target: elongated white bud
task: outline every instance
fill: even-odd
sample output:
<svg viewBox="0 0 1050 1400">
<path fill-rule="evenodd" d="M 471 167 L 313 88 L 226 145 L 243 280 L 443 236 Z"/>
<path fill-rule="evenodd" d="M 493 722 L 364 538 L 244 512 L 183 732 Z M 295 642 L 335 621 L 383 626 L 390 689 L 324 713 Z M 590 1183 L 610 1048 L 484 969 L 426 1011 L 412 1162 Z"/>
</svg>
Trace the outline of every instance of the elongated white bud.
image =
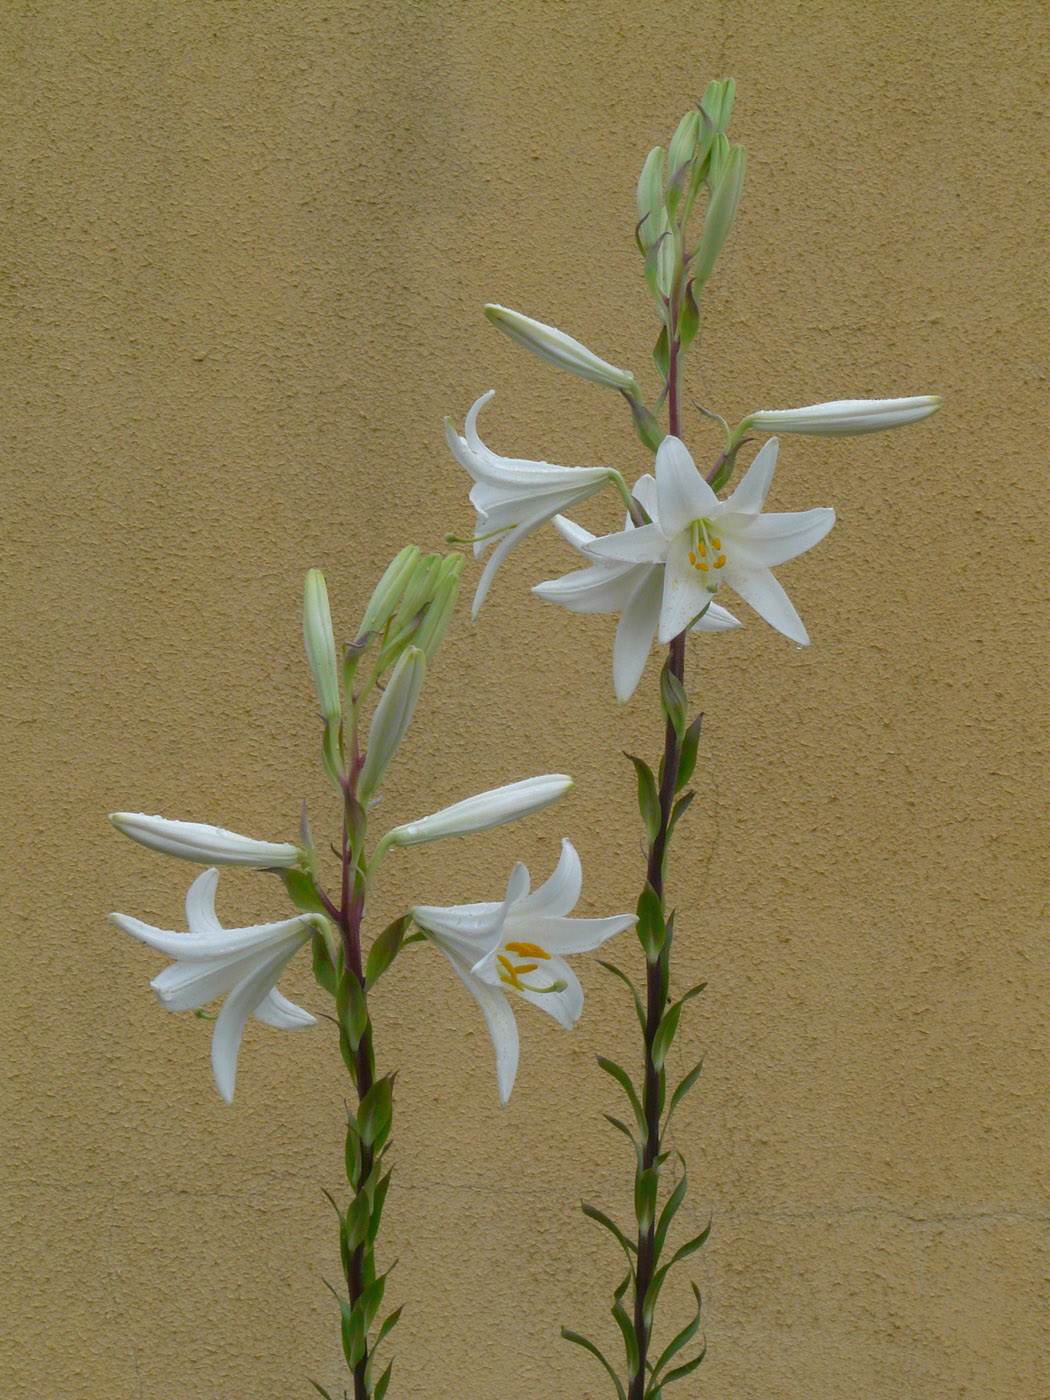
<svg viewBox="0 0 1050 1400">
<path fill-rule="evenodd" d="M 488 303 L 484 309 L 486 318 L 513 341 L 549 364 L 606 387 L 627 393 L 633 397 L 640 397 L 640 391 L 633 374 L 615 367 L 600 358 L 576 340 L 555 328 L 498 305 Z"/>
<path fill-rule="evenodd" d="M 366 756 L 360 777 L 359 791 L 362 801 L 366 800 L 378 787 L 408 728 L 425 675 L 426 659 L 424 652 L 416 646 L 409 646 L 401 654 L 374 713 L 370 729 Z"/>
<path fill-rule="evenodd" d="M 302 852 L 291 843 L 272 843 L 260 841 L 211 825 L 193 823 L 136 813 L 119 812 L 111 814 L 109 819 L 118 830 L 140 844 L 164 854 L 204 864 L 258 867 L 290 867 L 299 862 Z"/>
<path fill-rule="evenodd" d="M 927 395 L 892 399 L 872 399 L 832 401 L 789 410 L 763 410 L 750 414 L 743 425 L 761 432 L 779 433 L 786 432 L 822 436 L 855 435 L 888 429 L 919 421 L 935 413 L 942 406 L 940 397 Z"/>
<path fill-rule="evenodd" d="M 428 816 L 394 829 L 383 838 L 383 845 L 405 846 L 455 836 L 477 833 L 537 812 L 550 805 L 568 792 L 572 785 L 572 778 L 562 774 L 549 774 L 514 783 L 476 795 Z"/>
<path fill-rule="evenodd" d="M 306 655 L 317 690 L 322 714 L 326 721 L 338 721 L 342 715 L 342 707 L 337 657 L 328 597 L 324 576 L 319 569 L 310 569 L 305 579 L 303 626 Z"/>
</svg>

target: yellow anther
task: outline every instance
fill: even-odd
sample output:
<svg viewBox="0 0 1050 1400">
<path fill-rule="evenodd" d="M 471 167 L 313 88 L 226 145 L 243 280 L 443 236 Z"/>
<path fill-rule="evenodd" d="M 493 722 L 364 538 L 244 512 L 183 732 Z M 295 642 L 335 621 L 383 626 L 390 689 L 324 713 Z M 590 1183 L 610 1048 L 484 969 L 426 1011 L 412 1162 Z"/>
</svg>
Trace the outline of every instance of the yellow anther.
<svg viewBox="0 0 1050 1400">
<path fill-rule="evenodd" d="M 726 556 L 722 553 L 715 561 L 715 568 L 721 568 L 725 565 L 726 561 Z"/>
<path fill-rule="evenodd" d="M 500 980 L 514 987 L 518 985 L 517 971 L 509 959 L 502 954 L 497 954 L 497 960 L 501 965 L 504 970 L 499 973 Z"/>
<path fill-rule="evenodd" d="M 516 965 L 513 969 L 514 973 L 519 976 L 530 973 L 538 968 L 538 964 L 535 962 Z"/>
<path fill-rule="evenodd" d="M 516 941 L 507 943 L 505 946 L 509 952 L 515 953 L 521 956 L 549 960 L 552 955 L 534 943 Z"/>
<path fill-rule="evenodd" d="M 711 543 L 713 548 L 717 550 L 721 550 L 721 542 L 719 538 L 711 535 Z"/>
<path fill-rule="evenodd" d="M 705 573 L 709 571 L 709 567 L 706 563 L 700 562 L 697 566 L 699 570 Z"/>
<path fill-rule="evenodd" d="M 705 543 L 701 540 L 698 545 L 698 552 L 701 558 L 706 558 L 707 551 Z M 713 541 L 716 547 L 720 547 L 717 541 Z"/>
<path fill-rule="evenodd" d="M 694 552 L 690 550 L 688 557 L 690 563 L 695 567 L 697 562 L 696 556 Z"/>
</svg>

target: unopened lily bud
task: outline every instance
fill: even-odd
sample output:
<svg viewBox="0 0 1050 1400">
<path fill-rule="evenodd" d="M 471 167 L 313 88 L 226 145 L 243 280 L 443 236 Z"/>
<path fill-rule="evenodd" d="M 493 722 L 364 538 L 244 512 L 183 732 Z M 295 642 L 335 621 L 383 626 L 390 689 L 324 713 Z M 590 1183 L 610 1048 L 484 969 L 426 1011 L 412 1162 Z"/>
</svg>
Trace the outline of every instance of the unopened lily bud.
<svg viewBox="0 0 1050 1400">
<path fill-rule="evenodd" d="M 487 304 L 484 309 L 486 317 L 512 341 L 547 363 L 605 387 L 636 394 L 640 391 L 631 372 L 619 369 L 601 359 L 579 342 L 557 329 L 499 305 Z"/>
<path fill-rule="evenodd" d="M 426 672 L 426 657 L 421 649 L 409 645 L 401 655 L 373 715 L 365 760 L 360 776 L 359 793 L 362 803 L 376 790 L 393 759 L 410 723 Z"/>
<path fill-rule="evenodd" d="M 303 628 L 306 654 L 318 693 L 322 714 L 326 721 L 338 721 L 342 714 L 342 707 L 337 658 L 327 590 L 324 577 L 320 570 L 311 569 L 305 578 Z"/>
<path fill-rule="evenodd" d="M 746 167 L 746 152 L 739 144 L 731 149 L 707 209 L 694 266 L 694 275 L 698 285 L 706 282 L 733 226 L 736 215 Z"/>
<path fill-rule="evenodd" d="M 425 653 L 428 663 L 432 660 L 443 638 L 457 601 L 461 576 L 465 561 L 462 554 L 454 554 L 447 557 L 442 564 L 432 599 L 412 641 Z"/>
<path fill-rule="evenodd" d="M 669 145 L 668 152 L 668 174 L 673 177 L 680 168 L 693 159 L 697 145 L 701 118 L 699 110 L 695 108 L 683 116 Z"/>
<path fill-rule="evenodd" d="M 666 228 L 666 220 L 664 212 L 664 150 L 660 147 L 654 147 L 649 153 L 639 178 L 637 189 L 637 206 L 639 222 L 638 236 L 644 250 L 648 250 Z"/>
<path fill-rule="evenodd" d="M 431 597 L 439 568 L 443 557 L 436 553 L 430 553 L 418 559 L 413 570 L 406 583 L 403 595 L 393 621 L 392 635 L 396 637 L 397 633 L 408 625 L 424 607 Z"/>
<path fill-rule="evenodd" d="M 934 396 L 916 396 L 904 398 L 832 401 L 789 410 L 762 410 L 749 415 L 741 426 L 769 433 L 789 432 L 820 436 L 856 435 L 893 428 L 922 420 L 936 412 L 941 406 L 941 398 Z"/>
<path fill-rule="evenodd" d="M 407 545 L 397 554 L 388 566 L 376 587 L 366 608 L 358 634 L 359 641 L 370 632 L 381 631 L 395 611 L 407 580 L 414 569 L 419 556 L 418 546 Z"/>
<path fill-rule="evenodd" d="M 479 794 L 421 819 L 395 828 L 383 838 L 381 845 L 406 846 L 448 837 L 478 833 L 537 812 L 550 805 L 568 792 L 573 780 L 565 774 L 551 774 L 525 780 Z"/>
<path fill-rule="evenodd" d="M 215 826 L 167 819 L 137 813 L 119 812 L 110 814 L 109 819 L 118 830 L 140 844 L 164 854 L 204 864 L 258 867 L 287 867 L 295 865 L 303 853 L 291 843 L 273 843 L 258 841 Z"/>
<path fill-rule="evenodd" d="M 731 78 L 723 81 L 712 80 L 707 87 L 702 103 L 703 110 L 707 115 L 716 131 L 724 133 L 727 129 L 735 95 L 735 80 Z"/>
</svg>

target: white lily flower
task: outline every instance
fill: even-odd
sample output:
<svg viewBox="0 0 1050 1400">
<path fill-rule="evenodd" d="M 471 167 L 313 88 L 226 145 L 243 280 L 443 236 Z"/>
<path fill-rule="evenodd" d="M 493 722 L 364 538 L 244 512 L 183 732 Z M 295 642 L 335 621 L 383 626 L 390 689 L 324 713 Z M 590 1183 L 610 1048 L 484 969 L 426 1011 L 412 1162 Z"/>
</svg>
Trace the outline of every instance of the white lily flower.
<svg viewBox="0 0 1050 1400">
<path fill-rule="evenodd" d="M 621 704 L 631 697 L 642 675 L 659 624 L 663 593 L 663 567 L 653 563 L 627 563 L 605 560 L 557 579 L 534 585 L 532 593 L 579 613 L 621 612 L 613 648 L 613 678 L 615 694 Z M 717 632 L 741 626 L 738 620 L 725 609 L 711 602 L 691 630 Z M 570 544 L 586 557 L 587 548 L 597 537 L 563 516 L 555 516 L 553 524 Z M 639 479 L 632 492 L 653 522 L 658 519 L 657 491 L 654 477 L 648 474 Z M 625 531 L 635 528 L 629 516 L 625 519 Z"/>
<path fill-rule="evenodd" d="M 446 438 L 451 451 L 475 483 L 469 495 L 478 515 L 474 543 L 475 559 L 480 559 L 492 541 L 500 537 L 481 575 L 472 608 L 472 616 L 476 617 L 498 567 L 515 546 L 558 513 L 596 493 L 618 475 L 610 469 L 597 467 L 564 467 L 549 463 L 500 457 L 486 447 L 475 430 L 479 410 L 495 393 L 490 390 L 475 401 L 466 418 L 465 436 L 460 436 L 446 418 Z"/>
<path fill-rule="evenodd" d="M 503 901 L 447 907 L 416 906 L 409 911 L 413 919 L 447 956 L 455 971 L 482 1008 L 496 1052 L 498 1089 L 501 1104 L 506 1105 L 514 1082 L 519 1056 L 519 1040 L 515 1018 L 508 1002 L 510 992 L 549 1012 L 564 1028 L 571 1029 L 581 1014 L 584 994 L 576 976 L 563 956 L 592 950 L 636 922 L 634 914 L 591 919 L 567 918 L 579 898 L 582 880 L 579 856 L 566 838 L 556 870 L 546 882 L 530 895 L 528 869 L 521 863 L 514 866 Z"/>
<path fill-rule="evenodd" d="M 109 819 L 118 830 L 140 844 L 161 853 L 200 863 L 256 867 L 290 867 L 298 862 L 302 854 L 299 848 L 289 843 L 273 843 L 260 841 L 211 825 L 172 820 L 138 813 L 119 812 L 110 814 Z"/>
<path fill-rule="evenodd" d="M 572 778 L 563 774 L 548 774 L 520 781 L 470 797 L 432 814 L 393 829 L 382 838 L 380 847 L 412 845 L 444 838 L 477 833 L 540 811 L 565 795 L 572 786 Z"/>
<path fill-rule="evenodd" d="M 199 1009 L 220 996 L 227 995 L 214 1027 L 211 1060 L 218 1091 L 229 1104 L 233 1097 L 238 1053 L 246 1021 L 251 1014 L 270 1026 L 296 1030 L 315 1024 L 315 1018 L 279 994 L 275 985 L 288 961 L 310 939 L 319 922 L 316 915 L 300 915 L 284 921 L 238 929 L 223 929 L 215 913 L 214 898 L 219 872 L 213 868 L 202 872 L 191 885 L 185 902 L 189 933 L 163 931 L 131 917 L 116 912 L 109 917 L 120 929 L 175 961 L 150 982 L 161 1004 L 172 1011 Z"/>
<path fill-rule="evenodd" d="M 789 432 L 821 436 L 855 435 L 888 429 L 919 421 L 935 413 L 941 406 L 941 398 L 927 395 L 901 398 L 848 400 L 832 401 L 789 410 L 761 410 L 749 415 L 742 426 L 750 427 L 762 432 Z"/>
<path fill-rule="evenodd" d="M 683 442 L 669 435 L 657 450 L 655 467 L 658 517 L 655 522 L 594 540 L 582 548 L 586 556 L 596 561 L 663 566 L 662 595 L 658 637 L 665 644 L 691 625 L 707 607 L 722 584 L 728 584 L 772 626 L 802 646 L 810 642 L 805 627 L 771 569 L 813 547 L 827 534 L 835 520 L 834 510 L 823 508 L 802 512 L 761 514 L 776 462 L 777 439 L 770 439 L 761 449 L 731 496 L 722 502 L 695 466 Z"/>
</svg>

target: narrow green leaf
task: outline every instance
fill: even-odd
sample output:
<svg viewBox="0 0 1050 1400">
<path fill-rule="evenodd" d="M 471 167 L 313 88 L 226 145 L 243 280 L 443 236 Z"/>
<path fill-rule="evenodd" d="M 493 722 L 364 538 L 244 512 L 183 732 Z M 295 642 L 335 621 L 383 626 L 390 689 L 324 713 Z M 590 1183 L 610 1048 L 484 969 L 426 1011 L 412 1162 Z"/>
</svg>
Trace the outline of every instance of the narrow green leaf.
<svg viewBox="0 0 1050 1400">
<path fill-rule="evenodd" d="M 366 1240 L 370 1219 L 370 1203 L 366 1193 L 359 1193 L 351 1203 L 345 1217 L 343 1231 L 348 1250 L 353 1251 Z"/>
<path fill-rule="evenodd" d="M 290 898 L 297 908 L 306 912 L 326 913 L 312 876 L 303 871 L 285 868 L 277 870 Z"/>
<path fill-rule="evenodd" d="M 710 1221 L 700 1233 L 687 1241 L 677 1249 L 668 1264 L 669 1268 L 676 1265 L 693 1253 L 700 1249 L 708 1239 L 712 1227 Z"/>
<path fill-rule="evenodd" d="M 639 810 L 650 842 L 654 841 L 661 825 L 662 817 L 655 778 L 650 767 L 641 758 L 626 752 L 625 755 L 635 768 L 638 787 L 637 797 Z"/>
<path fill-rule="evenodd" d="M 381 1303 L 385 1289 L 386 1275 L 381 1275 L 363 1291 L 355 1306 L 355 1311 L 359 1311 L 361 1315 L 361 1325 L 363 1333 L 367 1335 Z"/>
<path fill-rule="evenodd" d="M 689 725 L 682 738 L 678 773 L 675 788 L 676 793 L 686 786 L 694 771 L 697 758 L 703 718 L 702 712 Z"/>
<path fill-rule="evenodd" d="M 407 914 L 394 921 L 377 937 L 368 954 L 366 968 L 366 988 L 371 989 L 395 959 L 402 945 L 405 933 L 411 922 L 411 916 Z"/>
<path fill-rule="evenodd" d="M 680 742 L 683 738 L 687 726 L 686 715 L 688 701 L 682 682 L 670 668 L 670 657 L 662 668 L 660 684 L 661 696 L 661 708 L 666 718 L 673 726 Z"/>
<path fill-rule="evenodd" d="M 673 1004 L 662 1018 L 653 1038 L 650 1054 L 652 1063 L 658 1070 L 662 1069 L 677 1030 L 681 1014 L 681 1002 Z"/>
<path fill-rule="evenodd" d="M 665 381 L 669 378 L 670 363 L 668 333 L 666 325 L 661 330 L 653 351 L 653 358 L 657 369 Z M 646 260 L 647 281 L 650 264 L 656 269 L 655 280 L 659 275 L 660 252 L 664 239 L 670 235 L 665 235 L 650 250 Z M 657 279 L 650 287 L 657 299 L 662 299 Z"/>
<path fill-rule="evenodd" d="M 668 824 L 667 839 L 665 845 L 665 860 L 666 852 L 670 845 L 671 837 L 680 818 L 691 804 L 696 794 L 691 789 L 677 800 L 672 809 Z"/>
<path fill-rule="evenodd" d="M 386 1367 L 376 1384 L 373 1394 L 373 1400 L 382 1400 L 388 1387 L 392 1370 L 393 1361 L 391 1360 Z"/>
<path fill-rule="evenodd" d="M 371 1217 L 368 1233 L 368 1244 L 373 1245 L 377 1236 L 383 1209 L 392 1173 L 388 1171 L 381 1177 L 372 1194 Z"/>
<path fill-rule="evenodd" d="M 619 1119 L 605 1112 L 602 1116 L 613 1126 L 624 1135 L 633 1146 L 637 1160 L 639 1169 L 641 1169 L 642 1153 L 642 1147 L 629 1127 Z"/>
<path fill-rule="evenodd" d="M 312 939 L 313 972 L 318 985 L 324 990 L 334 997 L 337 992 L 338 979 L 336 971 L 332 964 L 324 938 L 320 932 L 315 932 Z"/>
<path fill-rule="evenodd" d="M 637 1253 L 637 1245 L 629 1239 L 621 1228 L 615 1224 L 609 1216 L 597 1208 L 586 1203 L 581 1203 L 581 1210 L 586 1217 L 601 1225 L 612 1234 L 624 1250 L 629 1264 L 633 1270 L 633 1258 Z"/>
<path fill-rule="evenodd" d="M 679 337 L 682 355 L 686 351 L 695 338 L 699 328 L 699 307 L 693 289 L 693 283 L 690 279 L 686 286 L 679 314 Z"/>
<path fill-rule="evenodd" d="M 704 1060 L 702 1056 L 697 1065 L 682 1079 L 673 1093 L 668 1111 L 668 1121 L 680 1101 L 689 1091 L 699 1077 L 703 1067 Z"/>
<path fill-rule="evenodd" d="M 688 1362 L 667 1372 L 661 1382 L 661 1388 L 678 1380 L 683 1379 L 694 1372 L 704 1360 L 706 1355 L 706 1343 L 699 1353 Z"/>
<path fill-rule="evenodd" d="M 645 1009 L 638 991 L 630 977 L 615 965 L 607 961 L 598 959 L 598 964 L 618 978 L 628 987 L 632 995 L 639 1024 L 644 1035 L 647 1023 Z"/>
<path fill-rule="evenodd" d="M 638 1343 L 632 1323 L 621 1301 L 617 1298 L 611 1310 L 613 1316 L 621 1333 L 624 1343 L 628 1377 L 629 1381 L 633 1381 L 638 1372 L 640 1366 Z"/>
<path fill-rule="evenodd" d="M 356 1190 L 359 1185 L 363 1163 L 362 1146 L 356 1122 L 353 1118 L 348 1116 L 348 1123 L 345 1147 L 345 1167 L 347 1179 Z"/>
<path fill-rule="evenodd" d="M 650 1385 L 656 1385 L 662 1369 L 674 1355 L 688 1345 L 699 1329 L 701 1317 L 701 1299 L 699 1291 L 693 1283 L 692 1288 L 696 1298 L 697 1308 L 693 1319 L 674 1337 L 661 1354 L 653 1369 Z M 660 1388 L 672 1381 L 690 1373 L 703 1359 L 705 1347 L 701 1352 L 699 1358 L 688 1364 L 690 1368 L 683 1372 L 679 1369 L 668 1373 L 659 1383 Z"/>
<path fill-rule="evenodd" d="M 630 1102 L 643 1139 L 647 1136 L 648 1126 L 640 1099 L 627 1071 L 614 1062 L 602 1056 L 597 1056 L 597 1061 L 600 1067 L 618 1083 L 624 1091 Z"/>
<path fill-rule="evenodd" d="M 654 1260 L 659 1259 L 661 1254 L 669 1227 L 687 1192 L 687 1175 L 683 1158 L 683 1175 L 676 1184 L 661 1212 L 654 1235 Z"/>
<path fill-rule="evenodd" d="M 311 1378 L 307 1377 L 308 1384 L 311 1384 L 318 1394 L 322 1396 L 324 1400 L 333 1400 L 333 1398 L 328 1391 L 323 1388 L 320 1384 Z"/>
<path fill-rule="evenodd" d="M 368 1022 L 368 1012 L 364 992 L 359 980 L 353 971 L 346 969 L 340 979 L 337 994 L 336 1008 L 340 1024 L 345 1031 L 352 1049 L 357 1050 Z"/>
<path fill-rule="evenodd" d="M 666 941 L 667 928 L 661 901 L 651 884 L 647 882 L 638 900 L 636 930 L 648 962 L 655 963 Z"/>
<path fill-rule="evenodd" d="M 392 1082 L 390 1076 L 385 1076 L 375 1082 L 362 1100 L 357 1115 L 358 1128 L 364 1145 L 378 1147 L 382 1145 L 389 1133 L 393 1113 L 392 1092 Z"/>
<path fill-rule="evenodd" d="M 399 1320 L 405 1305 L 401 1304 L 385 1318 L 376 1335 L 372 1348 L 373 1353 L 383 1340 L 393 1329 Z"/>
<path fill-rule="evenodd" d="M 618 1396 L 618 1400 L 626 1400 L 626 1392 L 614 1368 L 597 1346 L 587 1338 L 562 1326 L 561 1331 L 562 1338 L 579 1346 L 595 1357 L 605 1369 L 613 1382 Z"/>
<path fill-rule="evenodd" d="M 659 1180 L 659 1169 L 654 1165 L 636 1174 L 634 1198 L 635 1212 L 640 1234 L 648 1230 L 653 1223 Z"/>
</svg>

